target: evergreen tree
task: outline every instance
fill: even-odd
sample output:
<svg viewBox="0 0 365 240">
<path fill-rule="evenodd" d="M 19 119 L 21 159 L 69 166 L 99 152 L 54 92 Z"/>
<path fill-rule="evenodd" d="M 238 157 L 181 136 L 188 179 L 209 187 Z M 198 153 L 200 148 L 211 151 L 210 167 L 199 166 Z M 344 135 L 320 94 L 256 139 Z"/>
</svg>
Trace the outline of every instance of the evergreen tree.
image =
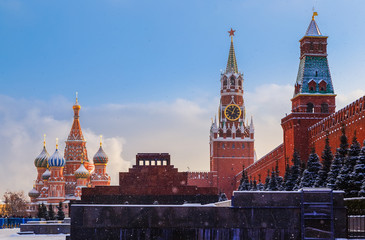
<svg viewBox="0 0 365 240">
<path fill-rule="evenodd" d="M 288 182 L 291 177 L 290 167 L 289 164 L 286 164 L 285 172 L 284 177 L 284 181 L 285 185 L 287 181 Z"/>
<path fill-rule="evenodd" d="M 314 187 L 315 181 L 317 177 L 318 171 L 320 170 L 321 166 L 318 155 L 315 153 L 315 149 L 313 148 L 308 160 L 307 165 L 307 169 L 304 170 L 300 185 L 301 188 L 306 187 Z"/>
<path fill-rule="evenodd" d="M 365 180 L 365 140 L 364 142 L 356 162 L 356 164 L 353 171 L 350 175 L 350 183 L 351 189 L 349 193 L 351 197 L 355 197 L 361 195 L 362 197 L 364 193 L 359 193 L 361 189 L 363 181 Z"/>
<path fill-rule="evenodd" d="M 246 173 L 244 169 L 244 167 L 243 165 L 242 176 L 240 182 L 240 184 L 238 190 L 239 191 L 249 191 L 250 189 L 250 185 L 247 174 Z"/>
<path fill-rule="evenodd" d="M 265 190 L 267 190 L 269 188 L 270 178 L 270 171 L 271 170 L 267 169 L 267 176 L 265 180 L 264 189 Z"/>
<path fill-rule="evenodd" d="M 283 190 L 284 180 L 283 182 L 283 177 L 280 176 L 279 168 L 278 163 L 277 161 L 275 169 L 275 178 L 278 191 L 282 191 Z"/>
<path fill-rule="evenodd" d="M 265 190 L 270 191 L 277 191 L 279 190 L 277 184 L 276 174 L 273 168 L 272 170 L 271 177 L 269 182 L 268 189 Z"/>
<path fill-rule="evenodd" d="M 293 165 L 292 166 L 289 170 L 290 174 L 289 172 L 286 182 L 285 180 L 285 189 L 286 191 L 290 191 L 294 190 L 295 186 L 297 183 L 298 179 L 300 179 L 300 171 L 301 173 L 300 166 L 300 158 L 297 152 L 295 151 L 294 150 L 292 161 Z"/>
<path fill-rule="evenodd" d="M 342 166 L 342 162 L 343 162 L 341 154 L 339 152 L 339 147 L 336 152 L 335 156 L 332 162 L 329 173 L 328 172 L 327 183 L 327 187 L 333 189 L 333 190 L 337 189 L 336 186 L 336 181 Z"/>
<path fill-rule="evenodd" d="M 345 160 L 346 154 L 347 156 L 348 148 L 349 146 L 347 137 L 345 131 L 345 126 L 343 125 L 341 130 L 342 132 L 342 134 L 340 138 L 340 146 L 339 151 L 338 151 L 342 158 L 342 160 Z M 343 162 L 342 163 L 343 165 Z"/>
<path fill-rule="evenodd" d="M 319 170 L 317 178 L 314 186 L 317 187 L 326 187 L 327 183 L 328 174 L 330 171 L 331 164 L 333 159 L 333 155 L 331 151 L 331 148 L 329 144 L 329 141 L 328 132 L 325 141 L 325 146 L 321 156 L 322 160 L 322 168 Z"/>
<path fill-rule="evenodd" d="M 59 202 L 59 206 L 56 208 L 58 209 L 57 216 L 56 216 L 58 220 L 64 220 L 65 216 L 64 212 L 63 211 L 63 203 L 61 202 Z"/>
<path fill-rule="evenodd" d="M 226 195 L 226 194 L 221 192 L 219 195 L 219 201 L 218 199 L 219 202 L 223 201 L 227 201 L 228 199 Z"/>
<path fill-rule="evenodd" d="M 259 174 L 259 184 L 258 182 L 257 187 L 258 191 L 263 191 L 264 189 L 264 185 L 261 181 L 261 174 Z"/>
<path fill-rule="evenodd" d="M 48 219 L 51 220 L 55 220 L 55 212 L 54 212 L 52 204 L 49 205 L 48 215 Z"/>
<path fill-rule="evenodd" d="M 349 156 L 346 156 L 341 169 L 335 183 L 337 189 L 345 191 L 345 197 L 349 197 L 356 196 L 357 192 L 354 188 L 354 181 L 351 177 L 353 171 L 356 164 L 357 159 L 360 152 L 360 145 L 357 140 L 356 136 L 356 132 L 355 131 L 351 146 L 347 152 Z M 351 194 L 352 189 L 353 190 L 354 190 L 353 194 Z"/>
<path fill-rule="evenodd" d="M 38 209 L 37 216 L 38 218 L 42 218 L 43 214 L 42 216 L 42 211 L 41 204 L 38 204 Z"/>
<path fill-rule="evenodd" d="M 254 177 L 253 185 L 251 191 L 257 191 L 258 190 L 257 186 L 257 182 L 255 178 Z"/>
<path fill-rule="evenodd" d="M 44 219 L 46 220 L 50 220 L 49 217 L 49 213 L 47 208 L 46 205 L 42 204 L 43 206 L 42 205 L 43 210 L 42 210 L 44 214 Z"/>
</svg>

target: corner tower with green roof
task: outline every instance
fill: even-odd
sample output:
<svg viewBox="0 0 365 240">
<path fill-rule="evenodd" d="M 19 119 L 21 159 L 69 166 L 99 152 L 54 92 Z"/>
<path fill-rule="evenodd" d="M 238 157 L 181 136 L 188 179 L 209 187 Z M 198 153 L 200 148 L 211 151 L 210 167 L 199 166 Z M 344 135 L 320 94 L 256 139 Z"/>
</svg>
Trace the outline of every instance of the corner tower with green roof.
<svg viewBox="0 0 365 240">
<path fill-rule="evenodd" d="M 294 89 L 294 94 L 292 100 L 292 113 L 283 118 L 281 124 L 284 131 L 284 154 L 286 159 L 291 159 L 295 149 L 298 151 L 302 159 L 307 159 L 309 155 L 308 149 L 310 149 L 309 143 L 308 128 L 331 114 L 335 112 L 335 95 L 327 57 L 327 36 L 323 36 L 315 20 L 316 12 L 314 12 L 310 23 L 304 36 L 300 40 L 300 61 L 298 73 Z"/>
</svg>

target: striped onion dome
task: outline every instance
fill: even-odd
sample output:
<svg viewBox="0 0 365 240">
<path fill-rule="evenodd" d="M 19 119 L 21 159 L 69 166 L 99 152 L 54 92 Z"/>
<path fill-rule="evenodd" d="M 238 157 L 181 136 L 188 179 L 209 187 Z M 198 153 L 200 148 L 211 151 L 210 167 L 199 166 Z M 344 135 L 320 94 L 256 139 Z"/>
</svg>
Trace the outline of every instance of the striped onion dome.
<svg viewBox="0 0 365 240">
<path fill-rule="evenodd" d="M 45 146 L 44 145 L 42 152 L 38 155 L 34 161 L 34 163 L 35 167 L 40 168 L 46 168 L 47 166 L 47 162 L 49 157 L 49 153 L 47 151 Z"/>
<path fill-rule="evenodd" d="M 48 168 L 46 170 L 42 175 L 42 179 L 44 180 L 48 180 L 51 175 L 51 174 Z"/>
<path fill-rule="evenodd" d="M 32 198 L 36 198 L 39 197 L 40 194 L 34 187 L 29 191 L 28 196 Z"/>
<path fill-rule="evenodd" d="M 48 158 L 48 161 L 49 167 L 64 167 L 65 165 L 65 160 L 62 156 L 61 153 L 60 153 L 58 148 L 57 147 L 53 155 Z"/>
<path fill-rule="evenodd" d="M 96 154 L 94 155 L 93 160 L 94 164 L 107 164 L 108 160 L 108 157 L 102 148 L 102 146 L 100 146 L 100 147 Z"/>
<path fill-rule="evenodd" d="M 83 163 L 81 163 L 80 167 L 76 170 L 74 174 L 76 178 L 88 178 L 90 175 L 89 171 L 86 169 Z"/>
</svg>

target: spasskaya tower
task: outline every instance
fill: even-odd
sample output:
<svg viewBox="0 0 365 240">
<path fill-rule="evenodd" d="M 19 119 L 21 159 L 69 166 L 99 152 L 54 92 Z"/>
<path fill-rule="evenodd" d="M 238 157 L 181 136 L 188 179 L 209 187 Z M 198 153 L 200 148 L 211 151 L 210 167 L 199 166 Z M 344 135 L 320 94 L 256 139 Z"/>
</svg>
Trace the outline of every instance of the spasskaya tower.
<svg viewBox="0 0 365 240">
<path fill-rule="evenodd" d="M 238 71 L 233 42 L 234 30 L 230 29 L 229 34 L 231 41 L 226 71 L 222 73 L 220 80 L 221 84 L 220 95 L 221 95 L 218 113 L 218 118 L 213 121 L 210 132 L 210 172 L 217 172 L 217 186 L 219 191 L 226 193 L 227 197 L 230 198 L 233 191 L 237 189 L 235 176 L 242 170 L 243 165 L 246 167 L 253 163 L 255 154 L 254 149 L 254 127 L 252 117 L 249 125 L 246 116 L 243 94 L 243 73 Z"/>
</svg>

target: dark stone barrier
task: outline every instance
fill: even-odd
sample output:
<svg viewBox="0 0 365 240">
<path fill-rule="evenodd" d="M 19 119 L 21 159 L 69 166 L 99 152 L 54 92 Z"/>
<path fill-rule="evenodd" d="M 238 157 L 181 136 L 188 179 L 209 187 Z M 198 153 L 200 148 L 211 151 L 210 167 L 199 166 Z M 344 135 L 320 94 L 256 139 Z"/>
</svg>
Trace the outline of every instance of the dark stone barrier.
<svg viewBox="0 0 365 240">
<path fill-rule="evenodd" d="M 218 207 L 213 204 L 209 205 L 112 205 L 90 204 L 72 204 L 71 209 L 71 240 L 86 239 L 221 239 L 301 239 L 304 232 L 309 236 L 325 236 L 332 235 L 337 237 L 346 237 L 346 210 L 343 205 L 343 192 L 324 191 L 326 192 L 307 191 L 309 192 L 299 191 L 295 192 L 235 192 L 231 207 Z M 331 214 L 324 219 L 323 217 L 328 208 L 327 203 L 331 200 Z M 311 211 L 314 206 L 315 211 Z"/>
</svg>

